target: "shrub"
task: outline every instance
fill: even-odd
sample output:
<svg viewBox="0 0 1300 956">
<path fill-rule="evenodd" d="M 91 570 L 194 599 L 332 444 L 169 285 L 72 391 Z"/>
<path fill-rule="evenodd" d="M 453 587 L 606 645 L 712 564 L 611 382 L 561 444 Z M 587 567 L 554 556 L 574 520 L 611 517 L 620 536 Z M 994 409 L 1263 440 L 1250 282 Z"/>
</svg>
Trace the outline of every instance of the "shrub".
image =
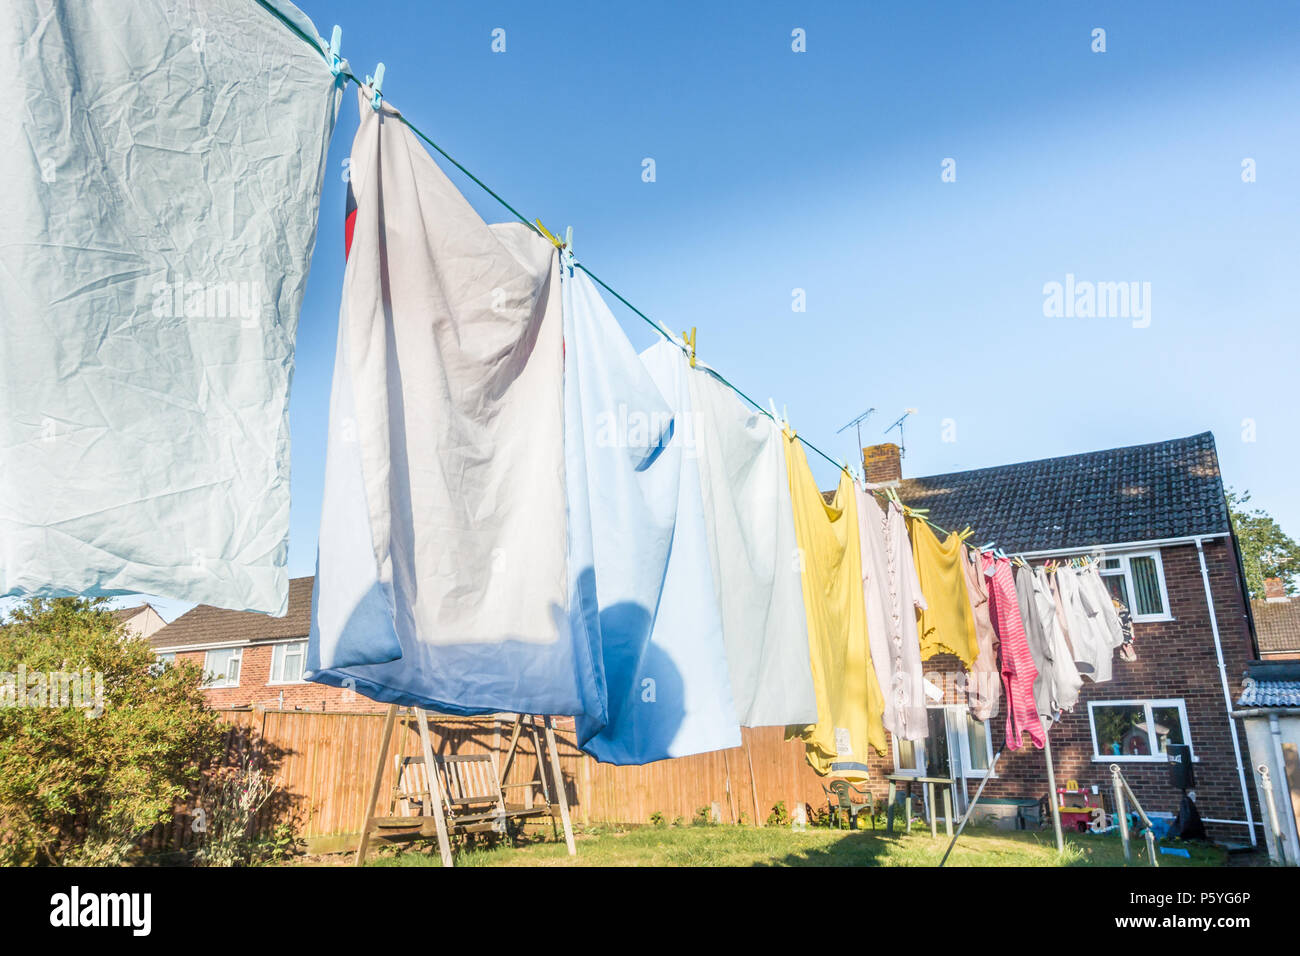
<svg viewBox="0 0 1300 956">
<path fill-rule="evenodd" d="M 656 811 L 650 815 L 650 824 L 656 827 L 664 827 L 666 824 L 666 820 L 661 811 Z"/>
<path fill-rule="evenodd" d="M 768 826 L 787 827 L 790 823 L 790 817 L 784 801 L 778 801 L 765 821 Z"/>
<path fill-rule="evenodd" d="M 195 856 L 195 864 L 210 866 L 245 866 L 285 858 L 292 854 L 296 843 L 291 824 L 281 822 L 265 837 L 258 837 L 255 826 L 259 812 L 278 790 L 262 769 L 247 759 L 242 765 L 214 772 L 197 805 L 203 812 L 201 819 L 202 842 Z"/>
<path fill-rule="evenodd" d="M 14 609 L 0 627 L 0 864 L 59 864 L 110 865 L 124 861 L 138 836 L 171 817 L 175 803 L 187 796 L 200 778 L 200 765 L 216 753 L 222 739 L 219 719 L 204 703 L 199 669 L 189 664 L 159 666 L 147 642 L 127 634 L 107 611 L 105 599 L 34 599 Z"/>
</svg>

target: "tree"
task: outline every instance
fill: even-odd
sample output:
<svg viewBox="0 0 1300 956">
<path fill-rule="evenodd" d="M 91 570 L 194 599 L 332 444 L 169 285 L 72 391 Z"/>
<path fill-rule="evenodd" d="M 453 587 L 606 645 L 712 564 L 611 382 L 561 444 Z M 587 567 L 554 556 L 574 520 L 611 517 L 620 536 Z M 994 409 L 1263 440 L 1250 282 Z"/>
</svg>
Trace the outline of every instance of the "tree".
<svg viewBox="0 0 1300 956">
<path fill-rule="evenodd" d="M 158 664 L 147 642 L 129 635 L 108 612 L 105 599 L 33 599 L 15 609 L 0 627 L 0 864 L 115 864 L 123 861 L 140 835 L 172 816 L 175 802 L 187 798 L 199 778 L 202 763 L 216 754 L 222 740 L 219 718 L 203 701 L 200 669 L 191 664 Z"/>
<path fill-rule="evenodd" d="M 1300 575 L 1300 544 L 1284 533 L 1273 517 L 1261 509 L 1245 509 L 1251 498 L 1249 490 L 1239 494 L 1229 488 L 1226 496 L 1233 527 L 1241 548 L 1250 598 L 1262 598 L 1265 592 L 1264 579 L 1276 577 L 1282 579 L 1289 594 L 1296 594 L 1295 576 Z"/>
</svg>

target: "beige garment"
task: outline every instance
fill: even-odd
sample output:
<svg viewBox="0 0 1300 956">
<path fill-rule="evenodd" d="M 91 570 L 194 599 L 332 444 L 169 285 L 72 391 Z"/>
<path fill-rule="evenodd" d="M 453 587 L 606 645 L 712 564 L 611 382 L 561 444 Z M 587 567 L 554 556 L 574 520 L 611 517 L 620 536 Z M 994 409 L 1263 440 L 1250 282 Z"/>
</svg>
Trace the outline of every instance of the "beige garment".
<svg viewBox="0 0 1300 956">
<path fill-rule="evenodd" d="M 1055 573 L 1049 573 L 1050 592 L 1053 599 L 1055 615 L 1067 648 L 1072 658 L 1078 660 L 1071 641 L 1059 588 L 1057 584 Z"/>
<path fill-rule="evenodd" d="M 929 733 L 924 694 L 923 668 L 915 614 L 926 607 L 916 570 L 901 507 L 891 500 L 882 508 L 874 496 L 857 487 L 864 599 L 871 657 L 885 702 L 883 726 L 901 740 L 924 740 Z"/>
<path fill-rule="evenodd" d="M 979 720 L 986 720 L 998 715 L 1001 691 L 1001 679 L 997 662 L 997 636 L 991 620 L 988 593 L 984 577 L 975 562 L 976 556 L 966 547 L 963 556 L 963 564 L 970 603 L 975 622 L 979 652 L 972 665 L 967 684 L 967 697 L 970 714 Z"/>
</svg>

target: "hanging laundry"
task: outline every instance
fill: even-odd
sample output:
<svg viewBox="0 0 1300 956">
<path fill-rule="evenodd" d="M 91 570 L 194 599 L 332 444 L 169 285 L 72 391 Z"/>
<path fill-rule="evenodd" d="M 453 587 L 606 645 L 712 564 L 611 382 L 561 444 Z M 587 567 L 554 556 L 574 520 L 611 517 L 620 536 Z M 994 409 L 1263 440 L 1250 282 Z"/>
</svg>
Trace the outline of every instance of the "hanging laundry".
<svg viewBox="0 0 1300 956">
<path fill-rule="evenodd" d="M 883 727 L 901 740 L 923 740 L 930 734 L 925 703 L 923 669 L 916 627 L 916 614 L 926 608 L 901 507 L 892 498 L 882 507 L 874 497 L 855 485 L 867 630 L 872 663 L 884 698 Z"/>
<path fill-rule="evenodd" d="M 1104 610 L 1114 613 L 1108 592 L 1103 601 L 1084 570 L 1068 566 L 1060 566 L 1056 573 L 1056 580 L 1060 593 L 1072 648 L 1081 673 L 1090 680 L 1097 683 L 1109 681 L 1112 675 L 1113 635 Z"/>
<path fill-rule="evenodd" d="M 807 759 L 816 772 L 858 780 L 867 776 L 868 746 L 883 754 L 888 746 L 882 721 L 885 706 L 870 653 L 866 623 L 856 495 L 848 474 L 843 472 L 833 502 L 825 503 L 793 432 L 784 432 L 788 476 L 802 573 L 803 592 L 806 609 L 813 681 L 817 692 L 818 722 L 812 726 L 787 728 L 787 735 L 804 739 Z"/>
<path fill-rule="evenodd" d="M 665 341 L 638 357 L 585 271 L 564 270 L 566 432 L 571 533 L 569 564 L 575 630 L 587 633 L 589 645 L 599 649 L 608 700 L 608 714 L 583 713 L 575 720 L 580 746 L 598 760 L 618 764 L 636 764 L 738 746 L 741 739 L 729 681 L 720 610 L 713 583 L 699 474 L 685 425 L 692 417 L 682 353 Z"/>
<path fill-rule="evenodd" d="M 1098 563 L 1090 561 L 1083 570 L 1084 579 L 1093 597 L 1093 601 L 1106 625 L 1109 646 L 1113 649 L 1121 646 L 1125 639 L 1121 622 L 1113 598 L 1100 573 Z"/>
<path fill-rule="evenodd" d="M 1061 634 L 1045 572 L 1041 584 L 1037 574 L 1032 568 L 1021 566 L 1014 570 L 1015 589 L 1028 644 L 1038 672 L 1033 689 L 1038 714 L 1050 720 L 1058 711 L 1072 710 L 1078 698 L 1081 680 Z"/>
<path fill-rule="evenodd" d="M 356 211 L 340 312 L 307 678 L 354 689 L 377 700 L 465 715 L 500 711 L 549 714 L 600 713 L 603 690 L 586 634 L 573 635 L 568 624 L 562 319 L 557 250 L 522 224 L 485 225 L 386 102 L 376 112 L 359 90 L 360 121 L 349 164 Z"/>
<path fill-rule="evenodd" d="M 1072 659 L 1078 664 L 1079 656 L 1075 653 L 1069 631 L 1062 598 L 1056 572 L 1056 568 L 1054 564 L 1048 574 L 1048 579 L 1053 600 L 1054 612 L 1063 637 Z"/>
<path fill-rule="evenodd" d="M 1001 693 L 1001 676 L 998 669 L 997 636 L 991 620 L 987 580 L 982 572 L 978 554 L 967 547 L 962 554 L 962 568 L 965 576 L 967 592 L 976 629 L 978 653 L 971 667 L 967 683 L 967 701 L 971 715 L 982 722 L 998 715 Z"/>
<path fill-rule="evenodd" d="M 10 87 L 0 104 L 0 124 L 9 139 L 0 164 L 5 185 L 5 241 L 0 253 L 0 449 L 0 596 L 151 593 L 179 600 L 284 615 L 288 600 L 289 446 L 288 398 L 298 317 L 312 254 L 325 159 L 340 91 L 323 57 L 263 6 L 250 0 L 136 5 L 9 0 L 0 21 L 0 46 Z M 267 3 L 310 38 L 317 35 L 311 21 L 285 0 Z"/>
<path fill-rule="evenodd" d="M 1041 748 L 1046 744 L 1046 737 L 1033 694 L 1034 684 L 1038 673 L 1026 636 L 1017 598 L 1010 562 L 985 553 L 981 557 L 982 569 L 988 581 L 990 616 L 999 640 L 1000 664 L 1007 704 L 1006 747 L 1012 751 L 1020 748 L 1024 733 L 1028 733 L 1035 746 Z"/>
<path fill-rule="evenodd" d="M 688 425 L 688 447 L 696 448 L 715 593 L 719 596 L 732 692 L 740 724 L 752 727 L 817 723 L 817 708 L 809 662 L 807 625 L 796 553 L 795 533 L 781 429 L 767 416 L 750 410 L 709 369 L 686 370 L 692 414 L 684 418 L 677 406 L 677 419 Z M 685 366 L 686 358 L 678 351 L 677 364 Z"/>
<path fill-rule="evenodd" d="M 960 565 L 965 556 L 965 546 L 957 534 L 951 533 L 942 544 L 924 521 L 912 519 L 909 524 L 915 563 L 927 607 L 921 612 L 918 623 L 922 660 L 941 652 L 953 653 L 969 670 L 979 652 L 975 623 L 966 586 L 966 573 Z"/>
<path fill-rule="evenodd" d="M 1112 604 L 1119 622 L 1123 641 L 1117 650 L 1121 659 L 1127 662 L 1135 662 L 1137 658 L 1136 647 L 1134 639 L 1131 614 L 1127 606 L 1117 598 L 1112 598 Z"/>
</svg>

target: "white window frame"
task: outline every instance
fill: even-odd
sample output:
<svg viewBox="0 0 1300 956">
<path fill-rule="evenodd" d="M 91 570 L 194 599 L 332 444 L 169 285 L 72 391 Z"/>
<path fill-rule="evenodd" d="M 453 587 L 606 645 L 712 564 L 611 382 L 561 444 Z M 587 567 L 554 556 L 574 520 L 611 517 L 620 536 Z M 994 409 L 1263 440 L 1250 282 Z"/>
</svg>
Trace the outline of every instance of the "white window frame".
<svg viewBox="0 0 1300 956">
<path fill-rule="evenodd" d="M 1139 699 L 1088 701 L 1088 714 L 1093 753 L 1092 763 L 1165 763 L 1169 761 L 1168 754 L 1157 752 L 1151 737 L 1155 723 L 1153 713 L 1154 708 L 1174 707 L 1178 709 L 1183 739 L 1189 747 L 1194 762 L 1199 762 L 1190 731 L 1184 698 L 1174 699 Z M 1094 712 L 1097 707 L 1133 707 L 1144 706 L 1150 755 L 1100 754 Z"/>
<path fill-rule="evenodd" d="M 971 714 L 968 708 L 964 708 L 967 719 L 972 722 L 984 724 L 986 749 L 985 761 L 991 769 L 981 769 L 973 767 L 970 757 L 970 740 L 969 729 L 965 729 L 961 736 L 962 763 L 965 777 L 983 778 L 990 775 L 993 762 L 993 729 L 989 720 L 980 721 Z M 996 778 L 996 773 L 992 773 L 992 777 Z"/>
<path fill-rule="evenodd" d="M 303 684 L 308 682 L 302 677 L 288 680 L 283 679 L 284 658 L 289 647 L 301 647 L 301 666 L 300 673 L 306 673 L 307 640 L 301 641 L 283 641 L 272 645 L 272 657 L 267 684 L 269 686 Z M 281 678 L 275 678 L 278 671 Z"/>
<path fill-rule="evenodd" d="M 899 740 L 891 733 L 894 774 L 917 777 L 925 777 L 928 772 L 926 746 L 930 736 L 910 742 L 916 749 L 918 768 L 900 768 L 899 763 Z M 963 732 L 959 735 L 960 749 L 958 756 L 965 777 L 982 778 L 989 775 L 989 770 L 973 768 L 971 762 L 970 739 L 969 730 L 963 726 Z M 959 711 L 967 720 L 975 720 L 966 705 L 947 705 L 935 704 L 927 706 L 927 710 Z M 992 768 L 993 752 L 992 744 L 993 732 L 989 720 L 981 721 L 985 726 L 986 761 Z M 951 733 L 948 742 L 952 747 Z M 950 763 L 953 755 L 949 754 Z M 996 772 L 991 775 L 996 779 Z"/>
<path fill-rule="evenodd" d="M 1174 620 L 1167 590 L 1160 549 L 1125 552 L 1107 552 L 1100 556 L 1098 563 L 1098 570 L 1103 578 L 1123 575 L 1129 605 L 1128 609 L 1133 622 L 1140 623 L 1170 621 Z M 1156 614 L 1139 614 L 1136 609 L 1135 589 L 1131 569 L 1131 559 L 1141 557 L 1149 558 L 1154 561 L 1163 611 Z M 1110 560 L 1120 561 L 1120 567 L 1115 569 L 1107 569 L 1104 564 Z"/>
<path fill-rule="evenodd" d="M 213 689 L 232 688 L 240 686 L 240 680 L 242 676 L 242 655 L 243 647 L 234 647 L 230 648 L 217 648 L 205 652 L 204 667 L 204 689 Z M 213 652 L 221 652 L 230 651 L 231 659 L 239 662 L 238 676 L 233 683 L 228 680 L 228 666 L 225 674 L 221 677 L 220 681 L 212 681 L 211 677 L 215 674 L 209 666 L 210 657 Z"/>
<path fill-rule="evenodd" d="M 156 654 L 156 661 L 163 664 L 170 664 L 175 662 L 176 656 L 176 652 L 172 651 L 173 652 L 162 652 Z"/>
<path fill-rule="evenodd" d="M 916 754 L 918 767 L 914 768 L 906 768 L 900 767 L 900 741 L 895 735 L 891 734 L 891 738 L 893 745 L 893 761 L 895 774 L 909 776 L 920 777 L 925 776 L 927 764 L 925 754 L 925 744 L 928 737 L 917 740 L 908 741 L 914 748 Z"/>
</svg>

